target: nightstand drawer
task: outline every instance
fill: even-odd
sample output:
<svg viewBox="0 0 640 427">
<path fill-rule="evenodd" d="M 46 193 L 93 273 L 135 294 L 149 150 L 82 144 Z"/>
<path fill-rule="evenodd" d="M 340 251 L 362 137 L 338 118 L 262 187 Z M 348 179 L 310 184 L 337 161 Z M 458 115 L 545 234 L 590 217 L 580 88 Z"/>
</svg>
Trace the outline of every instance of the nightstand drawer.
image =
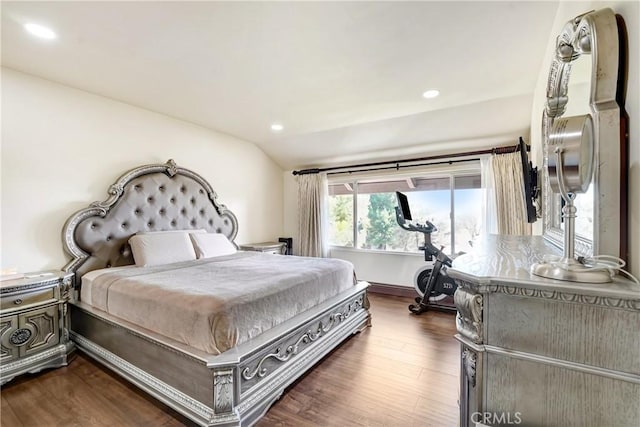
<svg viewBox="0 0 640 427">
<path fill-rule="evenodd" d="M 19 309 L 23 307 L 55 300 L 56 299 L 55 292 L 55 287 L 29 292 L 25 292 L 3 297 L 1 300 L 0 307 L 2 311 L 9 310 Z"/>
<path fill-rule="evenodd" d="M 270 249 L 260 250 L 260 252 L 270 254 L 277 254 L 281 255 L 283 251 L 279 248 L 268 248 Z"/>
<path fill-rule="evenodd" d="M 9 337 L 18 327 L 18 318 L 17 314 L 12 316 L 7 316 L 0 318 L 0 344 L 0 363 L 5 364 L 11 361 L 18 359 L 20 351 L 19 347 L 13 346 L 9 344 Z"/>
<path fill-rule="evenodd" d="M 286 243 L 282 242 L 263 242 L 261 243 L 252 243 L 248 244 L 240 245 L 240 249 L 246 251 L 254 251 L 272 254 L 279 254 L 284 255 L 286 252 Z"/>
</svg>

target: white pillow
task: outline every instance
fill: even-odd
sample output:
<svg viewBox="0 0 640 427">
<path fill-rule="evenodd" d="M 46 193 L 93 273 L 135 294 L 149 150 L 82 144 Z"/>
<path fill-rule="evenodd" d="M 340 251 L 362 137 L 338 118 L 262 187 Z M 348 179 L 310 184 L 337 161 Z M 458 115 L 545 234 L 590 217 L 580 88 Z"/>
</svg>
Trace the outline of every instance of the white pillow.
<svg viewBox="0 0 640 427">
<path fill-rule="evenodd" d="M 188 232 L 178 233 L 172 232 L 170 233 L 159 233 L 135 235 L 128 240 L 131 247 L 136 266 L 150 266 L 166 264 L 197 259 Z"/>
<path fill-rule="evenodd" d="M 216 257 L 236 253 L 236 248 L 228 239 L 225 235 L 217 233 L 208 233 L 204 234 L 196 233 L 190 234 L 198 259 Z"/>
</svg>

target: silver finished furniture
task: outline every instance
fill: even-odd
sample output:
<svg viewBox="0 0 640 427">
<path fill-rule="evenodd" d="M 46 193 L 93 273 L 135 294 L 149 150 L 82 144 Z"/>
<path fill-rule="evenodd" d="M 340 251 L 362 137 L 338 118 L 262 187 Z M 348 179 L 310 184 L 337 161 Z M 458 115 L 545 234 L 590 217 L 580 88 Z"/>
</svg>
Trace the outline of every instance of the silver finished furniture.
<svg viewBox="0 0 640 427">
<path fill-rule="evenodd" d="M 572 67 L 581 59 L 591 62 L 588 90 L 588 102 L 580 106 L 583 113 L 588 113 L 593 123 L 593 142 L 595 154 L 593 180 L 593 227 L 592 236 L 584 236 L 576 240 L 576 252 L 585 256 L 604 254 L 627 258 L 626 226 L 628 221 L 626 205 L 628 174 L 625 159 L 628 141 L 625 120 L 621 120 L 621 114 L 624 110 L 624 91 L 620 91 L 619 82 L 625 82 L 625 69 L 619 65 L 627 54 L 618 48 L 625 45 L 618 35 L 624 30 L 619 30 L 617 21 L 622 19 L 609 7 L 578 16 L 568 21 L 557 38 L 556 47 L 547 82 L 546 104 L 542 119 L 543 151 L 543 224 L 545 237 L 559 247 L 563 246 L 563 231 L 561 225 L 561 200 L 551 189 L 548 167 L 549 162 L 548 149 L 555 122 L 567 118 L 567 105 L 571 99 L 581 99 L 580 94 L 569 91 L 572 79 L 579 82 L 583 77 L 579 75 L 571 77 Z"/>
<path fill-rule="evenodd" d="M 254 424 L 282 394 L 285 388 L 302 375 L 344 340 L 370 325 L 366 282 L 359 282 L 351 288 L 238 346 L 218 355 L 212 355 L 185 345 L 93 308 L 75 297 L 71 304 L 71 338 L 82 351 L 161 401 L 200 425 L 207 426 L 248 426 Z M 109 197 L 75 213 L 67 220 L 62 233 L 64 248 L 72 258 L 64 269 L 74 275 L 76 290 L 81 284 L 80 277 L 91 270 L 134 264 L 128 238 L 140 231 L 189 230 L 204 230 L 224 234 L 232 243 L 239 229 L 235 215 L 217 200 L 217 196 L 209 183 L 197 173 L 177 166 L 172 159 L 164 164 L 143 165 L 125 173 L 108 189 Z"/>
<path fill-rule="evenodd" d="M 286 243 L 282 242 L 263 242 L 259 243 L 252 243 L 240 245 L 240 249 L 246 251 L 255 251 L 259 252 L 284 255 L 287 251 L 287 247 Z"/>
<path fill-rule="evenodd" d="M 500 424 L 500 420 L 520 421 L 524 425 L 547 426 L 637 426 L 640 415 L 640 286 L 619 276 L 607 284 L 578 283 L 548 279 L 531 275 L 528 268 L 546 255 L 560 256 L 561 252 L 541 236 L 491 236 L 475 253 L 458 257 L 448 273 L 457 283 L 455 302 L 458 311 L 456 339 L 461 343 L 460 423 L 462 427 L 472 426 L 479 422 L 489 425 Z"/>
<path fill-rule="evenodd" d="M 43 369 L 66 366 L 75 346 L 69 341 L 67 308 L 72 282 L 72 274 L 59 271 L 48 271 L 46 272 L 27 274 L 25 278 L 0 282 L 0 338 L 1 342 L 0 361 L 0 384 L 4 384 L 20 374 L 37 372 Z"/>
</svg>

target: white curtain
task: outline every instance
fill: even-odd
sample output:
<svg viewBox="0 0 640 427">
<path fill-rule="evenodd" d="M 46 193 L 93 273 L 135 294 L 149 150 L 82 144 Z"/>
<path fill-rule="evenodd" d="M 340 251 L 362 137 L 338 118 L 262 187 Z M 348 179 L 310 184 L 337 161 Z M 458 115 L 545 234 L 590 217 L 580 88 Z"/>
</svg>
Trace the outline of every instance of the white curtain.
<svg viewBox="0 0 640 427">
<path fill-rule="evenodd" d="M 481 166 L 481 186 L 483 190 L 483 206 L 482 213 L 483 215 L 482 222 L 483 229 L 486 234 L 498 234 L 497 216 L 496 197 L 494 182 L 493 168 L 490 156 L 480 158 Z"/>
<path fill-rule="evenodd" d="M 524 192 L 524 182 L 520 154 L 516 152 L 507 154 L 493 155 L 490 159 L 495 195 L 495 200 L 497 224 L 497 232 L 500 234 L 523 235 L 531 235 L 531 226 L 527 221 L 527 216 Z"/>
<path fill-rule="evenodd" d="M 327 199 L 328 187 L 326 174 L 306 174 L 297 176 L 298 185 L 298 255 L 314 257 L 326 257 L 328 254 L 328 246 L 326 237 L 328 216 L 327 207 Z"/>
</svg>

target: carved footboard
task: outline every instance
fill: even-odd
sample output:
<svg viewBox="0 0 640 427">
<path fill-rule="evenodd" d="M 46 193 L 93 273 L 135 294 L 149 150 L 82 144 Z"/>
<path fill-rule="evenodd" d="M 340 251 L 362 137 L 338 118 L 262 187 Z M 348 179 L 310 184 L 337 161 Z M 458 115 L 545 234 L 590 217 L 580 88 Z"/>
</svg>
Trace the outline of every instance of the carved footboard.
<svg viewBox="0 0 640 427">
<path fill-rule="evenodd" d="M 279 397 L 288 386 L 344 340 L 369 325 L 369 314 L 365 307 L 367 283 L 361 282 L 352 289 L 234 349 L 217 356 L 210 356 L 168 340 L 116 319 L 96 315 L 91 308 L 79 303 L 72 307 L 72 337 L 79 348 L 169 406 L 203 426 L 248 426 L 256 422 Z"/>
</svg>

